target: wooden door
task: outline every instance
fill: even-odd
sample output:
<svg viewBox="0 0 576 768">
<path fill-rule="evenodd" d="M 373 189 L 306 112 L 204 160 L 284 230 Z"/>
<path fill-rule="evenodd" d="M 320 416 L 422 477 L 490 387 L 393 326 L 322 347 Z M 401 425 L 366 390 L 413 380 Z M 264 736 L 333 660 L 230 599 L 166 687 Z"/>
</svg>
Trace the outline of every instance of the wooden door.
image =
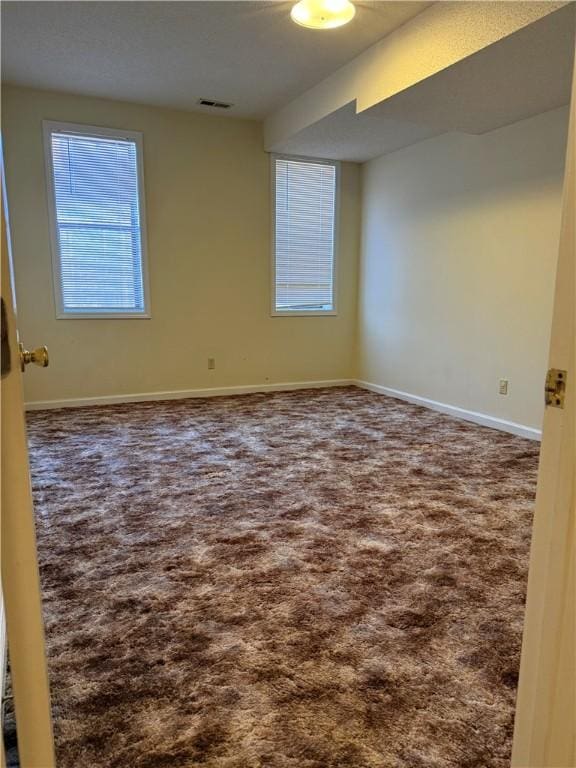
<svg viewBox="0 0 576 768">
<path fill-rule="evenodd" d="M 576 671 L 575 594 L 576 460 L 575 441 L 576 419 L 575 319 L 576 243 L 575 219 L 576 207 L 576 76 L 572 93 L 563 205 L 563 210 L 549 366 L 567 372 L 565 404 L 563 409 L 548 406 L 545 413 L 528 585 L 528 590 L 516 717 L 512 765 L 518 768 L 574 768 L 576 764 Z"/>
<path fill-rule="evenodd" d="M 1 380 L 1 572 L 19 746 L 21 768 L 51 768 L 55 767 L 49 695 L 36 547 L 34 517 L 30 483 L 21 371 L 20 366 L 9 235 L 4 182 L 4 171 L 2 166 L 1 243 L 2 248 L 1 275 L 1 294 L 5 311 L 4 323 L 8 334 L 9 369 Z"/>
</svg>

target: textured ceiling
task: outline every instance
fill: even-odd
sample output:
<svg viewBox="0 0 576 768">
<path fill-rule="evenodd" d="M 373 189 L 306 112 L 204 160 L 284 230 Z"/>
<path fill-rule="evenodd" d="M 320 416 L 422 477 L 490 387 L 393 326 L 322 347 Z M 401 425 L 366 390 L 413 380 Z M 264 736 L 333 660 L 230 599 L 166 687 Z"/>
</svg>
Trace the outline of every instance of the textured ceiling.
<svg viewBox="0 0 576 768">
<path fill-rule="evenodd" d="M 236 106 L 226 114 L 260 119 L 317 83 L 381 38 L 429 6 L 430 2 L 357 2 L 357 16 L 349 26 L 320 33 L 297 26 L 288 18 L 292 2 L 239 1 L 179 2 L 76 2 L 71 0 L 52 2 L 16 2 L 5 0 L 1 3 L 2 25 L 2 72 L 4 81 L 34 87 L 72 92 L 184 109 L 203 109 L 195 104 L 202 97 L 231 102 Z"/>
<path fill-rule="evenodd" d="M 358 114 L 354 102 L 334 112 L 276 147 L 277 151 L 361 162 L 445 132 L 454 131 L 479 134 L 569 103 L 574 50 L 576 19 L 576 4 L 570 4 L 471 56 Z"/>
<path fill-rule="evenodd" d="M 400 119 L 384 118 L 377 114 L 371 114 L 372 109 L 357 115 L 355 103 L 353 102 L 322 119 L 274 147 L 275 151 L 298 155 L 330 159 L 360 162 L 391 152 L 443 132 L 442 130 Z"/>
</svg>

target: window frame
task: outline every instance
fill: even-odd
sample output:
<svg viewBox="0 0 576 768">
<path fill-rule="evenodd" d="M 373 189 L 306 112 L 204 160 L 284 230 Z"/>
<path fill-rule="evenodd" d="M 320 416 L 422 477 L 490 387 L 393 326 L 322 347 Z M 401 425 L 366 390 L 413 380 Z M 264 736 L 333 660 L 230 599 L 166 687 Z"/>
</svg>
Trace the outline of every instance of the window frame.
<svg viewBox="0 0 576 768">
<path fill-rule="evenodd" d="M 56 319 L 62 320 L 81 319 L 151 319 L 146 221 L 146 206 L 143 161 L 143 136 L 142 132 L 82 124 L 47 120 L 42 120 L 46 183 L 54 300 Z M 55 187 L 51 137 L 55 133 L 67 133 L 90 137 L 104 137 L 135 142 L 136 149 L 139 221 L 140 227 L 140 246 L 144 309 L 140 311 L 128 311 L 99 309 L 94 311 L 67 311 L 64 306 L 57 220 Z"/>
<path fill-rule="evenodd" d="M 271 153 L 270 158 L 271 193 L 271 238 L 272 242 L 271 257 L 271 317 L 329 317 L 338 315 L 338 285 L 340 210 L 340 187 L 341 161 L 280 153 Z M 333 240 L 333 269 L 332 292 L 332 310 L 277 310 L 276 305 L 276 161 L 281 159 L 328 165 L 335 167 L 334 221 Z"/>
</svg>

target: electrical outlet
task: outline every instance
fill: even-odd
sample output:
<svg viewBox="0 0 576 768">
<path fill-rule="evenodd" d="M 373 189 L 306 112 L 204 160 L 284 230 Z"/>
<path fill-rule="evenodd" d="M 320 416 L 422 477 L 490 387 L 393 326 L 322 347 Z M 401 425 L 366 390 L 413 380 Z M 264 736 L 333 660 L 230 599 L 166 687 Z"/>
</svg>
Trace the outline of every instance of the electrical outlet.
<svg viewBox="0 0 576 768">
<path fill-rule="evenodd" d="M 208 358 L 208 369 L 210 370 L 214 370 L 215 368 L 215 358 Z"/>
<path fill-rule="evenodd" d="M 509 383 L 507 379 L 500 379 L 499 384 L 499 394 L 502 395 L 507 395 L 508 393 L 508 383 Z"/>
</svg>

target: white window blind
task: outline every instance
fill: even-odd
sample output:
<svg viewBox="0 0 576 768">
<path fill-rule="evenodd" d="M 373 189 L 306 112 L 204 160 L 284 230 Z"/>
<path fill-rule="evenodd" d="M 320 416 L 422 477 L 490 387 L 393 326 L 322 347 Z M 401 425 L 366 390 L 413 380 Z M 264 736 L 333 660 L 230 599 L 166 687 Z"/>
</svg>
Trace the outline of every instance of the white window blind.
<svg viewBox="0 0 576 768">
<path fill-rule="evenodd" d="M 51 214 L 55 254 L 55 283 L 59 316 L 147 316 L 147 301 L 145 283 L 144 247 L 142 232 L 141 187 L 139 168 L 141 147 L 139 134 L 105 132 L 101 129 L 56 127 L 47 124 L 47 147 L 52 186 Z"/>
<path fill-rule="evenodd" d="M 335 308 L 334 301 L 334 252 L 337 179 L 336 164 L 320 161 L 275 157 L 274 162 L 274 186 L 275 228 L 274 251 L 274 313 L 333 313 Z"/>
</svg>

